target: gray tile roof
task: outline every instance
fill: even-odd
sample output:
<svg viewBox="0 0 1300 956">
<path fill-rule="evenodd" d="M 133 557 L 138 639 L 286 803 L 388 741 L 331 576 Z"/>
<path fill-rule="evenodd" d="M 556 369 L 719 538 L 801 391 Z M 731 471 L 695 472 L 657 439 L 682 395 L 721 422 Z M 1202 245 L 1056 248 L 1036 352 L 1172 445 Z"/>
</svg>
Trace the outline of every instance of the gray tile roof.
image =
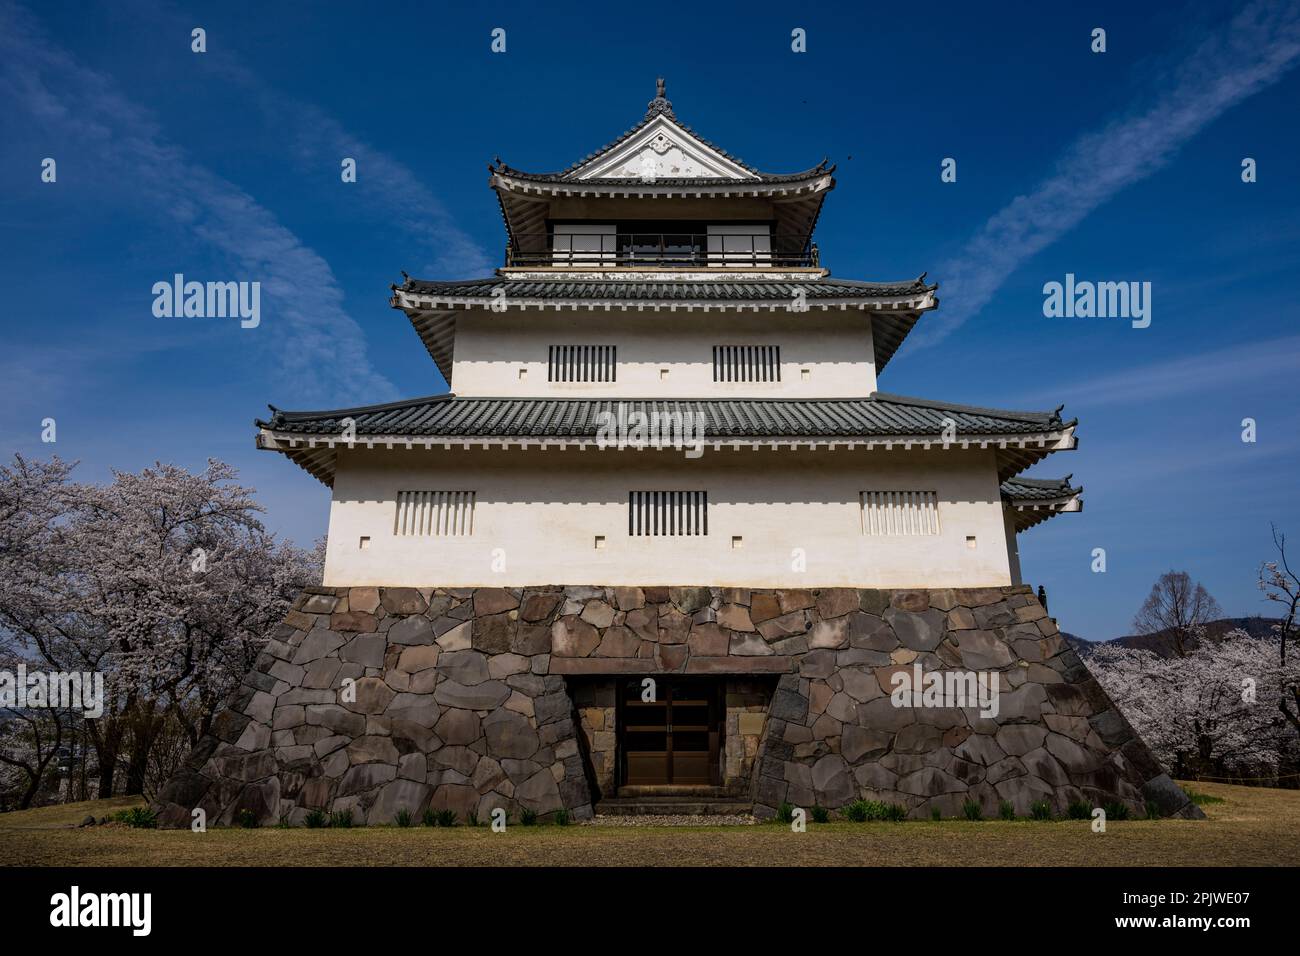
<svg viewBox="0 0 1300 956">
<path fill-rule="evenodd" d="M 892 282 L 878 282 L 812 277 L 805 281 L 748 280 L 743 278 L 700 281 L 668 280 L 592 280 L 572 281 L 561 279 L 522 280 L 499 276 L 470 280 L 435 281 L 408 278 L 394 290 L 446 298 L 490 298 L 498 288 L 509 299 L 591 299 L 603 301 L 627 301 L 784 302 L 793 300 L 801 290 L 807 299 L 860 300 L 914 296 L 936 291 L 937 283 L 927 283 L 924 274 L 914 279 Z"/>
<path fill-rule="evenodd" d="M 1037 479 L 1022 477 L 1016 477 L 1003 482 L 1001 486 L 1002 495 L 1010 500 L 1027 502 L 1051 500 L 1069 497 L 1082 492 L 1082 487 L 1074 487 L 1070 485 L 1071 474 L 1064 478 L 1054 479 Z"/>
<path fill-rule="evenodd" d="M 527 173 L 502 164 L 488 166 L 491 172 L 525 181 L 557 184 L 581 182 L 584 188 L 594 192 L 604 188 L 625 188 L 631 186 L 665 185 L 680 186 L 730 186 L 735 189 L 742 189 L 744 183 L 756 181 L 727 179 L 719 177 L 663 177 L 652 182 L 636 177 L 605 177 L 587 180 L 573 180 L 569 170 L 556 173 Z M 768 184 L 795 183 L 834 173 L 837 167 L 824 160 L 816 166 L 800 172 L 784 174 L 762 173 L 754 171 L 758 178 L 757 182 Z"/>
<path fill-rule="evenodd" d="M 991 441 L 1000 479 L 1008 479 L 1061 447 L 1050 437 L 1045 441 L 1036 436 L 1058 436 L 1077 423 L 1060 419 L 1059 412 L 1006 411 L 922 400 L 878 392 L 860 399 L 744 399 L 672 400 L 622 399 L 463 398 L 448 394 L 355 408 L 324 411 L 290 412 L 273 408 L 270 420 L 258 420 L 260 446 L 278 450 L 326 484 L 332 484 L 337 460 L 336 438 L 342 434 L 345 417 L 353 420 L 356 438 L 411 440 L 546 439 L 595 440 L 602 412 L 615 412 L 620 403 L 630 411 L 703 414 L 706 441 L 758 441 L 766 439 L 848 440 L 910 438 L 941 440 L 945 418 L 956 422 L 956 442 L 966 439 Z"/>
<path fill-rule="evenodd" d="M 582 302 L 605 302 L 644 305 L 674 304 L 695 301 L 726 307 L 738 307 L 742 303 L 790 303 L 801 290 L 807 302 L 827 305 L 932 296 L 929 301 L 915 308 L 894 308 L 892 304 L 872 313 L 874 358 L 877 373 L 883 370 L 924 311 L 938 303 L 933 297 L 938 283 L 927 283 L 925 273 L 913 279 L 891 282 L 875 282 L 817 277 L 797 282 L 740 278 L 699 281 L 671 280 L 616 280 L 519 279 L 497 276 L 468 280 L 424 280 L 407 277 L 401 285 L 393 285 L 392 307 L 404 309 L 443 375 L 450 379 L 454 344 L 453 313 L 444 310 L 493 302 L 492 293 L 499 289 L 512 304 Z M 397 295 L 428 296 L 431 302 L 416 307 L 404 306 Z"/>
<path fill-rule="evenodd" d="M 612 141 L 562 170 L 546 173 L 527 173 L 509 166 L 497 158 L 488 166 L 491 172 L 531 181 L 550 182 L 573 182 L 574 174 L 581 168 L 607 154 L 643 129 L 662 114 L 705 146 L 740 166 L 763 182 L 793 182 L 833 172 L 834 168 L 825 159 L 812 169 L 792 174 L 775 174 L 763 173 L 704 137 L 678 119 L 672 109 L 672 104 L 660 95 L 648 104 L 647 113 L 639 122 Z M 696 180 L 672 179 L 673 184 L 721 185 L 725 181 L 714 178 L 701 178 Z M 615 180 L 602 179 L 590 181 L 593 187 L 623 183 L 642 185 L 643 181 L 639 179 Z"/>
<path fill-rule="evenodd" d="M 1000 488 L 1002 498 L 1010 508 L 1016 532 L 1024 531 L 1065 510 L 1082 510 L 1082 486 L 1071 486 L 1071 474 L 1063 478 L 1047 479 L 1012 477 L 1002 482 Z"/>
<path fill-rule="evenodd" d="M 552 208 L 546 197 L 587 196 L 683 198 L 765 196 L 780 200 L 771 209 L 779 232 L 812 235 L 827 192 L 834 187 L 834 167 L 825 160 L 809 169 L 793 173 L 776 174 L 761 172 L 700 135 L 677 119 L 667 98 L 659 94 L 649 104 L 645 118 L 611 142 L 560 171 L 533 174 L 510 166 L 497 158 L 489 165 L 490 185 L 495 192 L 510 241 L 515 243 L 517 236 L 539 231 Z M 584 167 L 623 145 L 662 115 L 690 135 L 743 170 L 741 177 L 657 177 L 654 183 L 637 178 L 580 178 Z"/>
<path fill-rule="evenodd" d="M 1062 421 L 1058 412 L 1014 412 L 934 402 L 879 393 L 860 399 L 717 399 L 697 400 L 486 398 L 441 395 L 357 408 L 311 412 L 274 411 L 270 420 L 256 423 L 279 433 L 311 435 L 340 435 L 343 417 L 353 419 L 357 436 L 596 438 L 602 413 L 615 412 L 621 403 L 630 412 L 691 413 L 703 416 L 706 439 L 799 437 L 818 438 L 850 437 L 939 436 L 946 417 L 955 420 L 957 436 L 1017 436 L 1058 430 L 1074 423 Z"/>
</svg>

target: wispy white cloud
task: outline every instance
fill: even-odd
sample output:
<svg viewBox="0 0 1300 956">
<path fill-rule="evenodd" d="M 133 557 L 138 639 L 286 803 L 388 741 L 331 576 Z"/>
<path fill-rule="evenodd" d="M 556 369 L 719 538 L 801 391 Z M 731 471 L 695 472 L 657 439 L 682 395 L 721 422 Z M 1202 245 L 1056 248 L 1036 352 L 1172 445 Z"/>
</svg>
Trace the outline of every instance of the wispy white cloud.
<svg viewBox="0 0 1300 956">
<path fill-rule="evenodd" d="M 362 210 L 387 228 L 399 231 L 413 241 L 412 255 L 423 258 L 394 265 L 394 274 L 400 266 L 410 266 L 418 276 L 430 278 L 465 278 L 488 274 L 497 263 L 460 227 L 439 197 L 405 164 L 354 134 L 324 108 L 278 90 L 245 62 L 229 44 L 232 38 L 224 37 L 221 54 L 197 58 L 197 66 L 240 91 L 262 115 L 266 123 L 287 146 L 286 158 L 305 170 L 338 169 L 343 156 L 357 161 L 358 181 L 366 186 L 366 202 Z M 129 7 L 145 17 L 161 32 L 181 36 L 188 34 L 192 18 L 184 12 L 158 4 L 157 0 L 135 0 Z"/>
<path fill-rule="evenodd" d="M 338 168 L 342 157 L 351 157 L 357 161 L 358 177 L 378 187 L 367 194 L 369 211 L 413 239 L 418 246 L 412 252 L 425 258 L 412 264 L 419 275 L 429 278 L 465 278 L 489 274 L 496 264 L 455 222 L 437 196 L 404 164 L 351 134 L 342 124 L 317 106 L 292 99 L 263 84 L 254 74 L 224 62 L 230 77 L 244 83 L 269 120 L 289 138 L 297 159 L 305 166 Z"/>
<path fill-rule="evenodd" d="M 937 270 L 944 307 L 922 324 L 905 345 L 914 349 L 937 343 L 977 313 L 989 302 L 999 287 L 1013 272 L 1124 188 L 1148 176 L 1166 164 L 1186 142 L 1236 104 L 1271 85 L 1300 62 L 1300 4 L 1293 0 L 1257 0 L 1232 17 L 1220 33 L 1201 42 L 1174 69 L 1162 92 L 1149 103 L 1137 104 L 1121 118 L 1076 140 L 1058 160 L 1055 171 L 1026 194 L 1017 197 L 989 219 L 967 243 L 956 259 Z"/>
<path fill-rule="evenodd" d="M 344 296 L 328 264 L 245 191 L 196 162 L 167 138 L 149 112 L 122 95 L 111 78 L 92 70 L 49 40 L 26 10 L 0 2 L 0 97 L 31 117 L 34 126 L 73 145 L 82 156 L 91 156 L 103 181 L 137 182 L 140 200 L 202 240 L 232 264 L 241 279 L 261 281 L 263 294 L 262 325 L 257 332 L 273 337 L 282 376 L 293 383 L 293 397 L 311 401 L 383 401 L 397 396 L 393 384 L 370 364 L 362 330 L 344 307 Z M 152 300 L 141 291 L 145 315 Z"/>
<path fill-rule="evenodd" d="M 1018 407 L 1052 404 L 1052 396 L 1059 396 L 1055 401 L 1065 401 L 1068 409 L 1122 405 L 1137 405 L 1193 393 L 1203 393 L 1229 385 L 1246 386 L 1252 383 L 1276 382 L 1291 388 L 1300 369 L 1300 335 L 1222 347 L 1071 382 L 1052 382 L 1050 394 L 1035 394 L 1008 401 Z"/>
</svg>

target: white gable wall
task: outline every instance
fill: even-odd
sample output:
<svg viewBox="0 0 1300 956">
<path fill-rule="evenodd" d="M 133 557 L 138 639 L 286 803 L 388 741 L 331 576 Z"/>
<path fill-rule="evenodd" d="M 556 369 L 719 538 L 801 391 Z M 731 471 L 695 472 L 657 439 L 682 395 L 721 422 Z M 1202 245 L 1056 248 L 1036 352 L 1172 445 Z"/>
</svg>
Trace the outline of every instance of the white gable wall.
<svg viewBox="0 0 1300 956">
<path fill-rule="evenodd" d="M 574 178 L 581 180 L 623 178 L 642 179 L 705 178 L 734 179 L 757 179 L 753 173 L 708 145 L 665 116 L 660 115 L 618 147 L 575 171 Z"/>
<path fill-rule="evenodd" d="M 537 311 L 502 312 L 472 311 L 458 315 L 451 389 L 457 396 L 550 397 L 706 398 L 711 397 L 862 398 L 877 389 L 870 315 L 860 310 L 811 310 L 805 314 L 781 311 L 753 313 L 713 312 Z M 613 382 L 547 382 L 549 347 L 553 345 L 612 345 L 617 347 L 617 380 Z M 713 346 L 780 346 L 781 382 L 713 382 Z"/>
</svg>

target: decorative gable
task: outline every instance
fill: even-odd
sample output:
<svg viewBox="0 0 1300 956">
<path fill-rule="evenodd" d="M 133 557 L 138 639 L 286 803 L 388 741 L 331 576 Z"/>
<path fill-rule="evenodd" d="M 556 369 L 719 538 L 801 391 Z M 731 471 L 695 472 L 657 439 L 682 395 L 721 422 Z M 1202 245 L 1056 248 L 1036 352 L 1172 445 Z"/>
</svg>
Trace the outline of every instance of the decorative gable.
<svg viewBox="0 0 1300 956">
<path fill-rule="evenodd" d="M 620 143 L 572 172 L 568 178 L 580 180 L 632 179 L 650 182 L 675 179 L 705 179 L 756 180 L 760 177 L 707 143 L 662 112 L 653 116 Z"/>
</svg>

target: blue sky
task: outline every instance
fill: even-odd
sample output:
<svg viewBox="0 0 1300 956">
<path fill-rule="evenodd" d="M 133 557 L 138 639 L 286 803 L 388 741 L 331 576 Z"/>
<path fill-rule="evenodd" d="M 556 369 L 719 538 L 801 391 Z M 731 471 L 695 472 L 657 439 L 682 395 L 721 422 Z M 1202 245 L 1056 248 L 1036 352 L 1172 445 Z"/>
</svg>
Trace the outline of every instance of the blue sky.
<svg viewBox="0 0 1300 956">
<path fill-rule="evenodd" d="M 1300 361 L 1300 174 L 1300 11 L 1296 4 L 1102 3 L 724 5 L 670 17 L 638 4 L 589 16 L 575 8 L 499 3 L 487 8 L 417 3 L 17 4 L 0 0 L 0 330 L 0 451 L 80 460 L 83 479 L 166 459 L 197 469 L 210 454 L 234 463 L 268 508 L 268 525 L 305 544 L 325 531 L 328 491 L 278 456 L 254 451 L 251 422 L 271 401 L 284 408 L 327 407 L 433 393 L 445 385 L 405 318 L 385 303 L 400 269 L 428 279 L 484 275 L 500 264 L 505 235 L 484 167 L 495 154 L 521 169 L 561 169 L 639 121 L 661 74 L 680 119 L 762 170 L 797 171 L 830 156 L 839 171 L 817 231 L 824 264 L 840 277 L 889 280 L 930 272 L 943 300 L 881 377 L 883 391 L 1008 408 L 1057 406 L 1080 418 L 1080 450 L 1051 458 L 1032 474 L 1073 474 L 1085 487 L 1086 511 L 1039 525 L 1020 539 L 1026 580 L 1046 585 L 1063 628 L 1096 639 L 1124 633 L 1153 580 L 1170 567 L 1191 571 L 1233 615 L 1267 612 L 1254 583 L 1273 521 L 1300 539 L 1300 415 L 1294 395 Z M 262 325 L 248 330 L 231 320 L 154 318 L 151 286 L 176 274 L 262 281 Z M 1120 319 L 1044 318 L 1042 286 L 1070 272 L 1084 279 L 1152 282 L 1152 326 L 1141 330 Z M 358 183 L 340 182 L 341 157 L 358 158 Z M 190 52 L 190 30 L 207 30 L 208 53 Z M 507 53 L 489 52 L 492 28 L 506 29 Z M 1107 29 L 1107 52 L 1090 52 L 1092 28 Z M 1258 182 L 1241 182 L 1242 158 L 1258 161 Z M 1258 420 L 1258 442 L 1240 441 L 1244 417 Z M 44 157 L 57 159 L 57 183 L 40 182 Z M 957 159 L 957 182 L 939 181 L 944 157 Z M 1107 573 L 1091 573 L 1091 551 L 1106 548 Z M 793 28 L 807 30 L 807 53 L 790 51 Z M 40 442 L 45 417 L 57 420 L 57 443 Z"/>
</svg>

